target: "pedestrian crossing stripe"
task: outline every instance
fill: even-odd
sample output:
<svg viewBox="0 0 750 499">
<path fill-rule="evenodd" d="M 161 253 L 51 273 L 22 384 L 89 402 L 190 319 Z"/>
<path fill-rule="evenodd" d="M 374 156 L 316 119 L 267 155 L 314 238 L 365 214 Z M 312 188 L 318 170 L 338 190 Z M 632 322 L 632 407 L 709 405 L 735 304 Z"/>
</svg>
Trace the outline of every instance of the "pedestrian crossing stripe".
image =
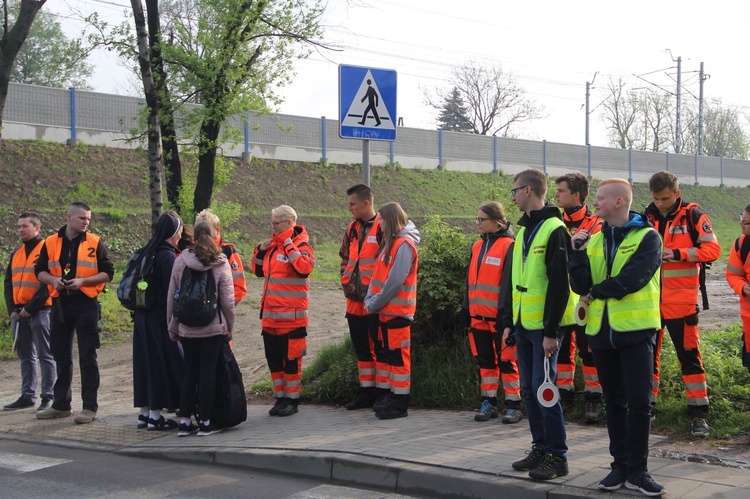
<svg viewBox="0 0 750 499">
<path fill-rule="evenodd" d="M 355 126 L 376 127 L 385 130 L 395 130 L 395 127 L 389 115 L 376 81 L 373 77 L 371 70 L 368 69 L 365 76 L 360 85 L 358 90 L 353 99 L 341 124 L 343 126 Z"/>
<path fill-rule="evenodd" d="M 0 453 L 0 468 L 7 469 L 22 473 L 30 472 L 67 463 L 73 461 L 66 459 L 59 459 L 39 456 L 26 454 L 10 453 Z"/>
</svg>

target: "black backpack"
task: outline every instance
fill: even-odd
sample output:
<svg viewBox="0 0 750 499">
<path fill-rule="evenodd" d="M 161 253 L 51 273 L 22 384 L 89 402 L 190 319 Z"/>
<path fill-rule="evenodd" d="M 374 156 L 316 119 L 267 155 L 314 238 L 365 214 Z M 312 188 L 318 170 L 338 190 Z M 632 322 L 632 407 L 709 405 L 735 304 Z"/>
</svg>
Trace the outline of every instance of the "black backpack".
<svg viewBox="0 0 750 499">
<path fill-rule="evenodd" d="M 124 271 L 117 289 L 117 296 L 122 306 L 131 311 L 140 310 L 149 310 L 154 306 L 153 282 L 155 251 L 145 251 L 145 246 L 136 251 L 131 257 Z"/>
<path fill-rule="evenodd" d="M 210 325 L 218 311 L 219 301 L 218 292 L 212 269 L 202 271 L 192 269 L 186 266 L 181 276 L 180 287 L 175 294 L 174 300 L 173 315 L 181 324 L 192 327 L 200 327 Z"/>
<path fill-rule="evenodd" d="M 218 427 L 226 428 L 238 425 L 247 419 L 247 401 L 241 372 L 234 355 L 228 344 L 228 340 L 224 340 L 216 371 L 216 380 L 215 403 L 210 420 L 216 423 Z"/>
</svg>

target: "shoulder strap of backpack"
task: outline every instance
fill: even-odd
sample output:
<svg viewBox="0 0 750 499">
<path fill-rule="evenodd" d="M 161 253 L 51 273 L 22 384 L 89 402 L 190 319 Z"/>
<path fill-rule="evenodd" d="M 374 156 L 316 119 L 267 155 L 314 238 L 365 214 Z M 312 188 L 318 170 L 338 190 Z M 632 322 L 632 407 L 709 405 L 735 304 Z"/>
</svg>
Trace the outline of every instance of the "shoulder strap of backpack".
<svg viewBox="0 0 750 499">
<path fill-rule="evenodd" d="M 750 253 L 750 238 L 744 235 L 735 241 L 735 250 L 738 250 L 740 252 L 740 256 L 743 263 L 746 262 L 747 258 Z"/>
<path fill-rule="evenodd" d="M 686 218 L 689 233 L 694 247 L 700 247 L 699 235 L 696 227 L 702 213 L 693 206 L 689 208 Z M 699 287 L 702 299 L 702 306 L 703 310 L 709 310 L 709 304 L 706 283 L 706 270 L 711 267 L 711 262 L 700 262 L 699 281 Z"/>
</svg>

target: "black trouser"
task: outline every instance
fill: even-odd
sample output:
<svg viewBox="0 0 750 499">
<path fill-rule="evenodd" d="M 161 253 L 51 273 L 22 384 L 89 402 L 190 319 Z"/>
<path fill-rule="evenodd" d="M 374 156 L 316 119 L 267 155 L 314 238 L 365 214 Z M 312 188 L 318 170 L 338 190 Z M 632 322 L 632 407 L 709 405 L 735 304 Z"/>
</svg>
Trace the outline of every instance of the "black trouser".
<svg viewBox="0 0 750 499">
<path fill-rule="evenodd" d="M 372 314 L 364 316 L 349 314 L 346 315 L 349 328 L 350 336 L 358 362 L 358 375 L 360 387 L 374 388 L 376 385 L 376 362 L 385 363 L 385 349 L 381 341 L 378 340 L 379 319 L 377 314 Z"/>
<path fill-rule="evenodd" d="M 56 364 L 57 378 L 54 387 L 54 400 L 52 406 L 56 410 L 71 411 L 73 366 L 72 359 L 74 331 L 77 336 L 81 377 L 82 408 L 96 412 L 98 410 L 97 393 L 100 383 L 100 377 L 97 360 L 97 350 L 100 344 L 98 321 L 100 316 L 99 300 L 82 295 L 71 297 L 56 298 L 52 309 L 50 331 L 50 347 Z"/>
<path fill-rule="evenodd" d="M 604 350 L 592 350 L 602 387 L 606 405 L 607 425 L 610 442 L 610 452 L 614 459 L 611 467 L 626 472 L 629 478 L 646 469 L 649 448 L 650 414 L 650 397 L 653 368 L 653 346 L 648 340 L 631 346 Z"/>
<path fill-rule="evenodd" d="M 226 339 L 224 334 L 201 338 L 181 338 L 185 360 L 185 371 L 180 402 L 180 417 L 187 418 L 194 411 L 196 392 L 198 397 L 198 416 L 201 421 L 210 420 L 215 401 L 216 379 L 216 370 L 222 345 Z"/>
</svg>

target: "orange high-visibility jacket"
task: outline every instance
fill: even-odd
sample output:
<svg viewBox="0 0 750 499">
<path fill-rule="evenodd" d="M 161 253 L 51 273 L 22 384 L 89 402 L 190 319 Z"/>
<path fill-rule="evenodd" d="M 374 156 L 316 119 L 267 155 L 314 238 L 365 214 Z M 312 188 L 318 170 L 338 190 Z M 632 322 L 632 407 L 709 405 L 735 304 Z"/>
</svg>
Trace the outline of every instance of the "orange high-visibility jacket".
<svg viewBox="0 0 750 499">
<path fill-rule="evenodd" d="M 414 242 L 411 238 L 402 236 L 396 238 L 391 249 L 391 258 L 386 263 L 384 253 L 378 257 L 370 285 L 370 293 L 374 295 L 380 292 L 388 278 L 392 264 L 401 245 L 406 244 L 410 246 L 414 256 L 414 263 L 395 297 L 392 299 L 377 312 L 382 315 L 413 318 L 416 311 L 417 295 L 418 252 Z"/>
<path fill-rule="evenodd" d="M 750 281 L 750 258 L 746 258 L 743 262 L 741 258 L 741 249 L 747 236 L 744 235 L 736 240 L 730 252 L 725 272 L 726 279 L 729 285 L 739 297 L 740 309 L 740 313 L 742 318 L 750 319 L 750 296 L 744 295 L 743 290 L 744 286 Z"/>
<path fill-rule="evenodd" d="M 587 230 L 591 236 L 601 230 L 601 219 L 597 216 L 589 211 L 588 206 L 584 205 L 572 213 L 568 213 L 567 210 L 562 210 L 563 220 L 571 236 L 582 230 Z"/>
<path fill-rule="evenodd" d="M 483 323 L 494 322 L 497 316 L 500 297 L 500 290 L 506 254 L 509 246 L 513 243 L 514 238 L 500 236 L 493 240 L 484 238 L 475 242 L 472 249 L 468 273 L 468 303 L 471 320 L 471 327 L 475 328 Z M 484 253 L 483 247 L 492 244 Z"/>
<path fill-rule="evenodd" d="M 363 291 L 362 299 L 363 299 L 371 280 L 376 261 L 376 257 L 382 238 L 382 232 L 379 227 L 380 215 L 377 214 L 366 233 L 362 235 L 362 224 L 358 219 L 348 226 L 345 237 L 348 241 L 348 257 L 346 261 L 342 261 L 342 269 L 341 282 L 345 290 L 355 274 L 354 270 L 358 268 L 359 280 Z M 355 300 L 347 295 L 347 312 L 356 315 L 366 315 L 363 300 Z"/>
<path fill-rule="evenodd" d="M 11 264 L 13 295 L 14 304 L 19 305 L 24 305 L 30 302 L 42 284 L 37 278 L 34 271 L 34 266 L 39 256 L 44 241 L 41 239 L 28 256 L 26 256 L 25 244 L 16 249 L 12 257 Z M 44 306 L 51 306 L 51 299 L 49 296 Z"/>
<path fill-rule="evenodd" d="M 280 334 L 308 325 L 309 274 L 313 271 L 315 262 L 312 248 L 309 243 L 309 237 L 304 227 L 298 225 L 281 234 L 273 236 L 273 242 L 263 256 L 261 269 L 257 268 L 259 247 L 256 247 L 252 263 L 254 273 L 260 277 L 265 277 L 264 289 L 261 304 L 262 328 L 271 328 Z M 284 242 L 288 237 L 292 242 L 284 247 Z"/>
<path fill-rule="evenodd" d="M 721 248 L 713 231 L 710 220 L 705 213 L 701 213 L 695 225 L 698 246 L 696 246 L 690 233 L 688 217 L 692 215 L 691 210 L 697 209 L 698 204 L 681 201 L 673 212 L 669 214 L 665 222 L 653 214 L 653 203 L 645 210 L 648 218 L 663 238 L 664 248 L 679 251 L 678 260 L 664 261 L 661 268 L 661 312 L 664 319 L 676 319 L 695 314 L 698 301 L 700 274 L 700 263 L 713 261 L 721 255 Z"/>
<path fill-rule="evenodd" d="M 97 258 L 96 253 L 99 243 L 100 237 L 85 231 L 78 247 L 78 251 L 75 276 L 66 276 L 66 279 L 90 277 L 99 273 Z M 63 242 L 63 238 L 58 234 L 53 234 L 45 240 L 48 257 L 48 270 L 51 275 L 57 277 L 63 277 L 63 270 L 60 262 L 60 258 Z M 81 286 L 80 291 L 90 298 L 95 298 L 105 289 L 105 283 L 101 283 L 97 285 L 89 285 Z M 59 296 L 59 291 L 56 290 L 54 286 L 49 285 L 50 298 L 55 298 Z"/>
</svg>

